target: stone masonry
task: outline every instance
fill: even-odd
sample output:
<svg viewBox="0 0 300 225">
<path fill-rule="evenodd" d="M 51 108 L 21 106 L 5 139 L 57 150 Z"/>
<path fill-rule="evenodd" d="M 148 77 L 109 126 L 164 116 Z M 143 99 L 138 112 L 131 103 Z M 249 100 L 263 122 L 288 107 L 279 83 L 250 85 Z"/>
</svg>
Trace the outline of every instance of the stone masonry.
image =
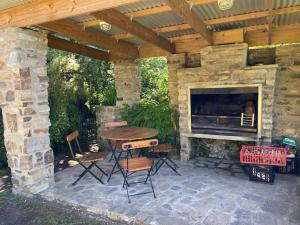
<svg viewBox="0 0 300 225">
<path fill-rule="evenodd" d="M 13 190 L 18 193 L 34 194 L 46 189 L 54 183 L 54 163 L 53 152 L 50 146 L 50 142 L 48 130 L 50 124 L 49 117 L 48 94 L 48 82 L 46 62 L 47 49 L 47 40 L 46 35 L 18 28 L 9 28 L 2 31 L 0 35 L 0 105 L 2 109 L 4 126 L 4 136 L 7 153 L 8 163 L 11 170 Z"/>
<path fill-rule="evenodd" d="M 105 122 L 115 121 L 120 119 L 119 112 L 120 108 L 124 105 L 132 105 L 140 100 L 141 84 L 137 62 L 132 60 L 119 60 L 114 62 L 115 80 L 115 84 L 117 95 L 117 99 L 116 106 L 100 106 L 96 108 L 96 116 L 98 129 L 97 134 L 97 138 L 99 142 L 101 138 L 101 124 Z"/>
<path fill-rule="evenodd" d="M 175 74 L 171 76 L 175 76 L 174 81 L 177 79 L 177 84 L 173 84 L 172 83 L 173 88 L 177 85 L 178 99 L 178 108 L 180 116 L 179 125 L 180 123 L 181 143 L 181 160 L 188 160 L 192 152 L 191 138 L 189 136 L 189 121 L 190 119 L 188 113 L 188 87 L 192 85 L 206 86 L 213 85 L 250 85 L 248 84 L 262 85 L 262 112 L 261 143 L 266 144 L 270 144 L 272 139 L 273 119 L 273 110 L 274 90 L 277 67 L 277 65 L 247 67 L 247 44 L 234 44 L 236 45 L 216 46 L 210 46 L 202 49 L 201 53 L 201 67 L 191 68 L 179 68 L 182 64 L 183 55 L 181 54 L 171 56 L 168 63 L 179 62 L 177 66 L 169 64 L 169 68 L 176 68 Z M 174 94 L 175 90 L 170 91 L 171 99 L 176 97 Z"/>
<path fill-rule="evenodd" d="M 291 46 L 276 47 L 276 62 L 279 66 L 279 69 L 276 81 L 275 97 L 274 108 L 274 126 L 273 133 L 274 139 L 280 139 L 285 136 L 295 139 L 300 145 L 300 45 L 289 45 Z"/>
</svg>

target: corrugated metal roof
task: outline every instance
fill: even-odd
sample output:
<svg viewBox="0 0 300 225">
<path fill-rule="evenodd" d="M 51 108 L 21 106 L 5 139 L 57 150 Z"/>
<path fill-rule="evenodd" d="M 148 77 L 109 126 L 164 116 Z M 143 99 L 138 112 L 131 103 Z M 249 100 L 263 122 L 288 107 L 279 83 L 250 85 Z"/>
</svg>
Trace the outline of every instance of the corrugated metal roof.
<svg viewBox="0 0 300 225">
<path fill-rule="evenodd" d="M 149 0 L 145 1 L 146 0 L 139 2 L 131 4 L 125 6 L 119 7 L 116 9 L 123 13 L 127 13 L 136 11 L 146 9 L 155 7 L 163 5 L 165 3 L 164 0 Z"/>
<path fill-rule="evenodd" d="M 224 11 L 219 9 L 217 3 L 205 5 L 196 5 L 192 7 L 194 11 L 201 19 L 206 20 L 210 19 L 226 17 L 240 14 L 245 13 L 260 11 L 267 9 L 267 1 L 265 0 L 235 0 L 232 8 Z"/>
<path fill-rule="evenodd" d="M 139 17 L 135 19 L 138 22 L 145 26 L 150 28 L 154 28 L 168 26 L 174 25 L 181 24 L 184 22 L 181 18 L 174 13 L 170 13 L 162 13 L 144 17 Z"/>
<path fill-rule="evenodd" d="M 17 6 L 23 4 L 33 1 L 31 0 L 1 0 L 0 3 L 0 10 L 1 10 Z"/>
<path fill-rule="evenodd" d="M 284 8 L 292 6 L 295 6 L 300 5 L 300 0 L 273 0 L 273 9 Z"/>
<path fill-rule="evenodd" d="M 218 31 L 230 29 L 241 28 L 256 25 L 266 24 L 266 18 L 257 18 L 259 19 L 255 19 L 243 21 L 239 21 L 227 23 L 210 26 L 213 31 Z"/>
<path fill-rule="evenodd" d="M 192 29 L 187 29 L 185 30 L 179 30 L 174 32 L 170 32 L 162 33 L 161 35 L 167 38 L 169 38 L 181 36 L 186 35 L 193 34 L 196 32 Z"/>
<path fill-rule="evenodd" d="M 142 40 L 137 38 L 131 38 L 129 39 L 122 39 L 122 41 L 125 41 L 136 45 L 140 45 L 146 43 Z"/>
<path fill-rule="evenodd" d="M 275 16 L 273 21 L 277 26 L 293 24 L 300 24 L 300 13 L 293 13 L 295 14 L 291 14 L 279 15 Z"/>
</svg>

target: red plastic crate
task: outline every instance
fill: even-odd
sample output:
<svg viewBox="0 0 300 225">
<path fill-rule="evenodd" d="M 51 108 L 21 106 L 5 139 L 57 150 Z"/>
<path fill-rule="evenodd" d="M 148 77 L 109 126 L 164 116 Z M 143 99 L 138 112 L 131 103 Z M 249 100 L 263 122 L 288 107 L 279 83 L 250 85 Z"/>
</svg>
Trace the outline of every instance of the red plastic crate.
<svg viewBox="0 0 300 225">
<path fill-rule="evenodd" d="M 250 146 L 244 145 L 241 150 L 240 153 L 240 162 L 246 164 L 260 165 L 279 166 L 286 166 L 287 161 L 286 156 L 287 158 L 287 153 L 285 148 L 272 147 L 264 146 Z"/>
</svg>

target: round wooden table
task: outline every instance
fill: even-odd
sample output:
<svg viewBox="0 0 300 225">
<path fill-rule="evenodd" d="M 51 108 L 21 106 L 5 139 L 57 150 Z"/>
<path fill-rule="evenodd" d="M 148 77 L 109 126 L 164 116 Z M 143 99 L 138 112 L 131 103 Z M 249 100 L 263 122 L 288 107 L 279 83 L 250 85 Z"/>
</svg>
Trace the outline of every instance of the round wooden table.
<svg viewBox="0 0 300 225">
<path fill-rule="evenodd" d="M 123 172 L 122 171 L 120 167 L 119 162 L 122 152 L 122 150 L 117 156 L 116 152 L 116 148 L 112 148 L 112 141 L 124 143 L 124 142 L 138 140 L 146 139 L 154 137 L 159 134 L 157 130 L 152 128 L 138 127 L 118 127 L 120 128 L 115 128 L 109 129 L 105 131 L 101 134 L 102 137 L 108 140 L 110 148 L 111 148 L 112 154 L 115 160 L 115 163 L 109 176 L 107 182 L 109 182 L 113 174 L 119 171 Z M 116 168 L 120 169 L 116 172 L 115 170 Z"/>
<path fill-rule="evenodd" d="M 138 127 L 122 127 L 120 128 L 115 128 L 104 131 L 101 136 L 105 138 L 105 139 L 117 141 L 129 141 L 146 139 L 151 138 L 159 134 L 157 130 L 152 128 Z"/>
</svg>

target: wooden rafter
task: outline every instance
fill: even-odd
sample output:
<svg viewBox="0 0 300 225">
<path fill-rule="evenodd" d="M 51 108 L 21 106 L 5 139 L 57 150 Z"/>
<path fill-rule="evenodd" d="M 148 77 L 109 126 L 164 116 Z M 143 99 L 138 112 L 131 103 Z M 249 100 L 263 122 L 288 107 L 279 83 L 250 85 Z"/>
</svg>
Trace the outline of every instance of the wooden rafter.
<svg viewBox="0 0 300 225">
<path fill-rule="evenodd" d="M 108 61 L 109 59 L 109 53 L 104 51 L 99 50 L 97 49 L 82 45 L 69 41 L 59 38 L 52 36 L 48 36 L 48 45 L 50 48 L 54 48 L 60 50 L 66 51 L 81 55 L 100 60 L 103 60 Z"/>
<path fill-rule="evenodd" d="M 259 12 L 249 13 L 233 16 L 217 19 L 207 20 L 203 22 L 207 24 L 208 25 L 216 25 L 220 23 L 239 21 L 254 19 L 259 18 L 268 17 L 269 15 L 269 11 L 261 11 Z M 159 33 L 168 32 L 179 30 L 192 29 L 191 25 L 185 23 L 183 24 L 164 27 L 156 28 L 153 29 L 154 31 Z M 280 9 L 277 9 L 272 11 L 272 15 L 279 15 L 300 12 L 300 6 L 293 6 L 291 7 L 284 8 Z M 118 39 L 132 38 L 133 37 L 131 34 L 127 33 L 123 33 L 121 34 L 117 34 L 112 36 L 113 38 Z M 264 25 L 258 25 L 261 26 L 266 26 Z"/>
<path fill-rule="evenodd" d="M 159 35 L 152 30 L 134 21 L 131 21 L 129 17 L 125 15 L 114 9 L 109 9 L 97 13 L 93 13 L 92 15 L 97 18 L 101 19 L 137 37 L 143 40 L 161 48 L 171 53 L 175 53 L 175 50 L 173 45 L 170 41 Z"/>
<path fill-rule="evenodd" d="M 110 50 L 115 55 L 120 55 L 120 57 L 134 58 L 138 58 L 138 51 L 136 46 L 132 44 L 126 42 L 118 41 L 99 32 L 88 30 L 82 30 L 80 26 L 70 23 L 65 20 L 54 21 L 56 22 L 45 23 L 40 26 L 46 29 L 55 32 L 68 36 L 85 44 L 90 44 L 94 45 Z"/>
<path fill-rule="evenodd" d="M 180 25 L 176 25 L 164 27 L 155 28 L 152 30 L 158 33 L 171 32 L 181 30 L 191 29 L 192 28 L 191 25 L 187 24 L 178 24 Z M 120 39 L 132 38 L 134 36 L 129 33 L 121 33 L 123 34 L 118 34 L 110 36 L 112 37 L 119 40 Z"/>
<path fill-rule="evenodd" d="M 161 13 L 165 13 L 172 12 L 172 10 L 168 5 L 164 4 L 162 5 L 150 8 L 139 10 L 132 12 L 126 13 L 124 14 L 131 18 L 136 18 L 140 17 L 149 16 Z M 189 3 L 193 5 L 204 5 L 214 3 L 218 1 L 216 0 L 188 0 Z M 96 26 L 98 25 L 101 20 L 90 20 L 92 21 L 81 22 L 80 25 L 85 27 Z"/>
<path fill-rule="evenodd" d="M 272 40 L 271 44 L 292 43 L 300 42 L 300 25 L 289 25 L 285 26 L 273 27 Z M 177 53 L 194 52 L 200 52 L 201 48 L 202 48 L 208 45 L 203 42 L 203 38 L 198 34 L 191 35 L 186 35 L 173 39 L 175 45 Z M 268 45 L 268 33 L 267 31 L 268 25 L 257 25 L 255 26 L 247 27 L 243 29 L 245 33 L 245 38 L 244 42 L 248 43 L 249 46 L 255 46 Z M 222 31 L 213 33 L 213 39 L 221 44 L 226 43 L 230 43 L 239 42 L 242 40 L 241 31 L 240 29 L 234 29 L 232 30 Z M 148 57 L 161 56 L 165 56 L 170 54 L 150 44 L 145 44 L 140 46 L 139 50 L 141 58 Z"/>
<path fill-rule="evenodd" d="M 0 11 L 0 28 L 11 27 L 22 27 L 40 24 L 70 17 L 79 15 L 117 7 L 128 4 L 133 3 L 140 1 L 141 0 L 75 0 L 37 0 L 25 4 Z"/>
<path fill-rule="evenodd" d="M 208 30 L 206 25 L 191 9 L 189 3 L 184 0 L 166 0 L 166 2 L 173 10 L 176 14 L 183 18 L 183 20 L 190 24 L 195 31 L 201 35 L 208 44 L 212 44 L 212 35 L 211 31 Z"/>
<path fill-rule="evenodd" d="M 273 0 L 268 0 L 268 15 L 267 19 L 268 23 L 268 29 L 269 27 L 268 32 L 269 32 L 268 37 L 268 43 L 271 44 L 271 35 L 272 31 L 273 15 Z"/>
<path fill-rule="evenodd" d="M 243 14 L 227 17 L 220 18 L 208 20 L 204 22 L 208 25 L 213 25 L 226 23 L 240 21 L 255 19 L 259 18 L 268 17 L 269 15 L 269 10 L 263 10 L 265 11 L 260 11 L 256 12 Z M 276 9 L 272 11 L 272 15 L 280 15 L 285 14 L 296 13 L 300 12 L 300 6 L 292 6 L 286 8 Z"/>
</svg>

